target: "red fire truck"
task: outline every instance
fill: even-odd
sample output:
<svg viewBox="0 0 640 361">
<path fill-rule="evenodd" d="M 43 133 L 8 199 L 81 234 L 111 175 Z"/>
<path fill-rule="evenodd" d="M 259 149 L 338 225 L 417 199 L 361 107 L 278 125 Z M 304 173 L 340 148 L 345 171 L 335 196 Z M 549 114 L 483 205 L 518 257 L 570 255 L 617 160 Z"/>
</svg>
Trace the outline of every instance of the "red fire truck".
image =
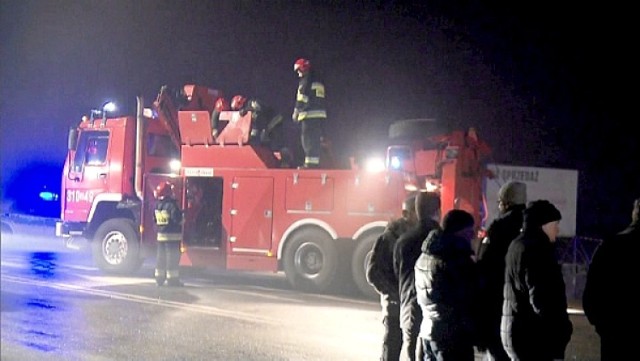
<svg viewBox="0 0 640 361">
<path fill-rule="evenodd" d="M 200 86 L 187 85 L 183 88 L 187 103 L 180 106 L 168 92 L 162 90 L 150 108 L 146 108 L 139 97 L 136 116 L 108 117 L 104 111 L 97 119 L 85 117 L 69 134 L 68 153 L 63 170 L 61 216 L 55 231 L 69 245 L 80 240 L 89 241 L 96 266 L 106 272 L 120 274 L 135 272 L 146 258 L 155 255 L 155 234 L 152 217 L 154 203 L 153 190 L 159 182 L 169 180 L 175 184 L 184 213 L 182 266 L 235 270 L 284 272 L 293 288 L 320 293 L 348 278 L 367 296 L 375 292 L 365 279 L 365 265 L 374 241 L 390 219 L 400 216 L 402 201 L 410 191 L 430 189 L 441 193 L 444 212 L 456 208 L 469 210 L 480 224 L 482 220 L 482 197 L 483 161 L 489 150 L 477 137 L 473 129 L 433 135 L 421 133 L 434 125 L 430 120 L 414 120 L 396 122 L 390 126 L 390 138 L 396 142 L 386 148 L 386 167 L 371 171 L 352 160 L 347 167 L 326 166 L 318 169 L 300 169 L 283 164 L 280 154 L 263 145 L 251 143 L 251 112 L 244 115 L 234 111 L 220 112 L 218 137 L 213 137 L 211 115 L 220 92 Z"/>
</svg>

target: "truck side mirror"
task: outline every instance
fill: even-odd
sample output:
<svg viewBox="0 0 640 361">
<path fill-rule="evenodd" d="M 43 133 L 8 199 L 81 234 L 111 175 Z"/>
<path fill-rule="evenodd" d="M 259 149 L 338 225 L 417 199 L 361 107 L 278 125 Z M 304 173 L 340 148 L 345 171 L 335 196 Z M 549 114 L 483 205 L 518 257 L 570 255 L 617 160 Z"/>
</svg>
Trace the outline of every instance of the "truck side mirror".
<svg viewBox="0 0 640 361">
<path fill-rule="evenodd" d="M 71 128 L 69 129 L 68 140 L 68 150 L 76 150 L 77 146 L 78 136 L 78 130 L 75 128 Z"/>
</svg>

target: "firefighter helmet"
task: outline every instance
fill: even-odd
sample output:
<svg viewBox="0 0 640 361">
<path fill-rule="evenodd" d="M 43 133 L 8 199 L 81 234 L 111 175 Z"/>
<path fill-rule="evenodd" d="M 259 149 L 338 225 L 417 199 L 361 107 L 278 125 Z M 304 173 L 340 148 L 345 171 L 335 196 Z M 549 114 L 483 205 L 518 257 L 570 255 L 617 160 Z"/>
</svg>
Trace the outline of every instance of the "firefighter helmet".
<svg viewBox="0 0 640 361">
<path fill-rule="evenodd" d="M 158 184 L 154 191 L 154 196 L 156 199 L 161 200 L 167 197 L 171 198 L 175 198 L 174 187 L 172 183 L 168 181 L 165 181 Z"/>
<path fill-rule="evenodd" d="M 229 109 L 229 107 L 225 99 L 226 98 L 220 97 L 216 99 L 214 107 L 215 111 L 220 112 L 224 111 Z"/>
<path fill-rule="evenodd" d="M 231 109 L 234 110 L 238 110 L 242 109 L 246 102 L 246 98 L 241 95 L 236 95 L 232 98 L 231 105 Z"/>
<path fill-rule="evenodd" d="M 310 70 L 311 66 L 310 62 L 306 59 L 302 58 L 300 58 L 295 61 L 294 66 L 294 71 L 296 72 L 300 72 L 304 73 Z"/>
</svg>

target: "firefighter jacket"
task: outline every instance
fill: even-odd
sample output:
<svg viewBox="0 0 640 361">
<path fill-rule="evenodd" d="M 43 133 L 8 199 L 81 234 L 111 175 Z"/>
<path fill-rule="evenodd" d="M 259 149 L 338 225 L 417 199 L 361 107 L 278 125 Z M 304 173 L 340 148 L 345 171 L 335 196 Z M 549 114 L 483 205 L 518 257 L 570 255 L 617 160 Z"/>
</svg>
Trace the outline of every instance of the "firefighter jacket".
<svg viewBox="0 0 640 361">
<path fill-rule="evenodd" d="M 297 121 L 300 122 L 309 119 L 327 119 L 327 114 L 325 104 L 325 87 L 323 82 L 318 79 L 313 71 L 311 71 L 300 78 L 296 98 L 295 110 L 297 114 Z"/>
<path fill-rule="evenodd" d="M 156 226 L 157 236 L 157 241 L 161 242 L 164 241 L 180 241 L 182 238 L 182 225 L 183 215 L 175 199 L 165 198 L 157 201 L 154 212 L 154 221 Z"/>
<path fill-rule="evenodd" d="M 476 302 L 479 290 L 479 281 L 475 263 L 472 258 L 473 252 L 469 240 L 452 233 L 445 233 L 439 230 L 433 230 L 422 245 L 422 253 L 416 262 L 415 269 L 415 282 L 418 302 L 422 310 L 423 319 L 421 324 L 420 337 L 440 343 L 450 343 L 454 345 L 466 345 L 470 347 L 475 343 L 478 315 Z"/>
<path fill-rule="evenodd" d="M 272 130 L 273 130 L 281 123 L 283 119 L 282 115 L 278 113 L 272 108 L 255 99 L 250 99 L 239 111 L 241 116 L 243 116 L 250 111 L 252 112 L 252 121 L 251 136 L 252 138 L 261 137 L 261 138 L 268 137 Z M 259 139 L 262 141 L 267 139 Z"/>
</svg>

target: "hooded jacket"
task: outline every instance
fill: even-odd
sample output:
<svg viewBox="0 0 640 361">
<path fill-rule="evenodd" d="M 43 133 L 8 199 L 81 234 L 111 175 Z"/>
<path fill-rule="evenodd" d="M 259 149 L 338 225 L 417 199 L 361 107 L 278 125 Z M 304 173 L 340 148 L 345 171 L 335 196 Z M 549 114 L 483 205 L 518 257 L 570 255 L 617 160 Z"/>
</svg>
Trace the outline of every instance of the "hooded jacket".
<svg viewBox="0 0 640 361">
<path fill-rule="evenodd" d="M 454 345 L 464 343 L 472 345 L 475 339 L 476 319 L 476 307 L 478 284 L 476 265 L 472 259 L 473 252 L 469 240 L 450 233 L 444 233 L 439 230 L 434 230 L 429 235 L 422 247 L 422 253 L 415 264 L 415 281 L 418 303 L 421 308 L 423 318 L 420 331 L 420 337 L 433 341 Z"/>
</svg>

